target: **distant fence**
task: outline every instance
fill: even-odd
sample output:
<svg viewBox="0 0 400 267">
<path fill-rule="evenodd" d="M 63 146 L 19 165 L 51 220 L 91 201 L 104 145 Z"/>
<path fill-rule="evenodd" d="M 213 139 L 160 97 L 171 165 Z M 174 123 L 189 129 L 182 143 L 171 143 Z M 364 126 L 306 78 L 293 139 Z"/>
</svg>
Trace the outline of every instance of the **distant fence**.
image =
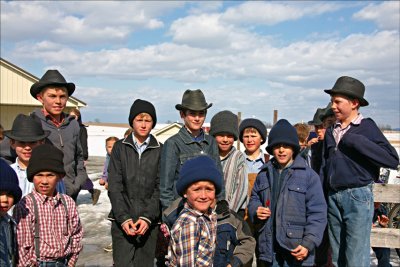
<svg viewBox="0 0 400 267">
<path fill-rule="evenodd" d="M 388 228 L 372 228 L 370 237 L 371 239 L 371 247 L 379 247 L 396 248 L 400 248 L 400 229 Z M 374 198 L 374 202 L 391 203 L 400 203 L 400 184 L 374 184 L 373 190 Z"/>
</svg>

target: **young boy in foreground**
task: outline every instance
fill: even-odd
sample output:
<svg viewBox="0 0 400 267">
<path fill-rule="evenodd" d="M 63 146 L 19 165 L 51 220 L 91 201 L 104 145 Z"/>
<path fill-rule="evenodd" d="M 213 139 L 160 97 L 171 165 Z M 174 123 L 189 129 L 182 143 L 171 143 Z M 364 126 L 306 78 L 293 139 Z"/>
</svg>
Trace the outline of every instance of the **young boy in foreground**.
<svg viewBox="0 0 400 267">
<path fill-rule="evenodd" d="M 282 119 L 277 122 L 271 130 L 268 140 L 267 152 L 275 157 L 261 168 L 254 185 L 248 207 L 250 218 L 258 230 L 257 235 L 257 266 L 314 266 L 314 248 L 320 244 L 327 221 L 326 204 L 319 176 L 307 165 L 305 160 L 299 155 L 300 147 L 298 138 L 295 128 L 286 120 Z"/>
<path fill-rule="evenodd" d="M 62 267 L 67 266 L 71 267 L 75 265 L 78 259 L 78 255 L 82 249 L 82 241 L 83 231 L 75 203 L 71 197 L 61 194 L 56 191 L 56 184 L 65 174 L 62 151 L 49 144 L 43 144 L 33 149 L 31 158 L 27 170 L 27 180 L 34 183 L 34 190 L 26 196 L 15 206 L 14 213 L 14 217 L 17 223 L 18 257 L 18 266 L 55 266 Z"/>
</svg>

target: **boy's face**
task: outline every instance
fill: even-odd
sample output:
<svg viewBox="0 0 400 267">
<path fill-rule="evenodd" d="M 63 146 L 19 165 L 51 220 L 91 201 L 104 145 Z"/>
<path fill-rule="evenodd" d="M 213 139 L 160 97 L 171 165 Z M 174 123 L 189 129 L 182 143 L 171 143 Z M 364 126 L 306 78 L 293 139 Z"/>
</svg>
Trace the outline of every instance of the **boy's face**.
<svg viewBox="0 0 400 267">
<path fill-rule="evenodd" d="M 320 141 L 324 140 L 324 138 L 326 130 L 323 126 L 322 124 L 320 125 L 315 125 L 315 130 L 317 134 L 319 142 Z"/>
<path fill-rule="evenodd" d="M 60 174 L 54 172 L 48 171 L 43 171 L 34 175 L 33 179 L 33 183 L 36 191 L 43 195 L 48 196 L 50 197 L 55 195 L 54 194 L 56 189 L 56 185 L 58 181 L 61 177 Z"/>
<path fill-rule="evenodd" d="M 139 139 L 147 138 L 149 135 L 151 131 L 153 123 L 152 117 L 149 114 L 145 113 L 141 113 L 136 116 L 133 120 L 132 125 L 134 136 Z"/>
<path fill-rule="evenodd" d="M 111 155 L 112 149 L 116 141 L 114 140 L 110 140 L 106 142 L 106 150 L 108 155 Z"/>
<path fill-rule="evenodd" d="M 184 121 L 185 126 L 191 131 L 193 132 L 195 131 L 199 131 L 202 127 L 204 123 L 206 116 L 206 110 L 199 111 L 187 110 L 186 111 L 182 112 L 184 111 L 180 111 L 181 117 Z"/>
<path fill-rule="evenodd" d="M 11 147 L 14 149 L 17 155 L 19 160 L 26 165 L 27 165 L 31 157 L 32 150 L 36 147 L 44 143 L 44 140 L 37 141 L 31 142 L 25 142 L 14 140 L 10 140 Z"/>
<path fill-rule="evenodd" d="M 223 154 L 224 154 L 228 153 L 231 149 L 233 145 L 234 141 L 234 137 L 232 134 L 224 133 L 218 133 L 220 134 L 216 134 L 215 138 L 218 145 L 219 151 Z"/>
<path fill-rule="evenodd" d="M 0 216 L 4 216 L 8 211 L 14 204 L 14 196 L 4 191 L 1 191 L 0 194 Z"/>
<path fill-rule="evenodd" d="M 213 183 L 208 181 L 200 181 L 190 185 L 186 190 L 186 192 L 184 196 L 187 200 L 191 206 L 194 209 L 203 213 L 206 213 L 215 200 L 215 187 Z"/>
<path fill-rule="evenodd" d="M 291 146 L 284 144 L 280 144 L 273 147 L 273 154 L 276 159 L 280 165 L 282 167 L 288 166 L 286 165 L 293 160 L 293 150 Z"/>
<path fill-rule="evenodd" d="M 243 143 L 247 152 L 251 154 L 255 152 L 260 148 L 262 140 L 262 138 L 258 131 L 256 129 L 252 128 L 246 128 L 243 133 Z"/>
<path fill-rule="evenodd" d="M 357 109 L 359 105 L 359 101 L 355 99 L 352 100 L 345 96 L 341 95 L 332 95 L 331 97 L 332 109 L 335 115 L 336 119 L 340 121 L 341 122 L 345 121 L 350 117 L 358 113 Z"/>
<path fill-rule="evenodd" d="M 37 94 L 37 98 L 42 104 L 44 109 L 51 115 L 55 117 L 59 116 L 62 112 L 66 106 L 66 105 L 68 98 L 68 93 L 65 87 L 49 87 L 44 89 L 43 89 L 41 93 Z"/>
</svg>

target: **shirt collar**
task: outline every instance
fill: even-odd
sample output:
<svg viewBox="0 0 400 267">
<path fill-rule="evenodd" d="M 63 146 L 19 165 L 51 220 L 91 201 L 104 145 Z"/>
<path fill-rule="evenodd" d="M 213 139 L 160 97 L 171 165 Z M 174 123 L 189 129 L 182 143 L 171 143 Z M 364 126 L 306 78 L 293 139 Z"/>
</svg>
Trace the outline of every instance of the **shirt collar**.
<svg viewBox="0 0 400 267">
<path fill-rule="evenodd" d="M 60 122 L 58 121 L 50 114 L 44 109 L 40 110 L 42 111 L 43 115 L 53 123 L 56 127 L 60 127 L 63 123 L 65 119 L 65 117 L 64 113 L 61 113 L 60 117 L 61 121 Z"/>
<path fill-rule="evenodd" d="M 132 132 L 132 134 L 133 142 L 136 147 L 140 147 L 144 145 L 148 146 L 147 145 L 149 144 L 150 140 L 150 135 L 147 137 L 145 141 L 141 144 L 139 144 L 139 143 L 133 134 Z"/>
<path fill-rule="evenodd" d="M 50 197 L 45 195 L 43 195 L 36 191 L 36 189 L 33 189 L 32 191 L 35 196 L 40 202 L 44 204 L 45 202 L 53 200 L 53 199 L 57 201 L 58 203 L 60 200 L 60 195 L 57 191 L 56 194 L 54 197 Z"/>
<path fill-rule="evenodd" d="M 354 125 L 359 125 L 361 122 L 363 118 L 363 115 L 361 113 L 357 113 L 359 114 L 351 121 L 349 125 L 351 124 Z M 341 126 L 341 122 L 340 121 L 336 121 L 335 124 L 334 128 L 340 127 Z"/>
</svg>

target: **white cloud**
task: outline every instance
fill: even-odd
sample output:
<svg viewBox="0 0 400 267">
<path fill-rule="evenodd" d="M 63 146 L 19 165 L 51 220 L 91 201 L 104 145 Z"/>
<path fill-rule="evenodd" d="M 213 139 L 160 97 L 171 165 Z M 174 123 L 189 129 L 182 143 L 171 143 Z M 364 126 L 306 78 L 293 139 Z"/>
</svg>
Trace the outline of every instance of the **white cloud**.
<svg viewBox="0 0 400 267">
<path fill-rule="evenodd" d="M 44 38 L 53 41 L 61 41 L 65 42 L 91 45 L 95 45 L 99 42 L 112 43 L 117 43 L 126 40 L 132 32 L 142 29 L 156 29 L 164 27 L 164 23 L 159 17 L 164 15 L 178 7 L 184 6 L 184 2 L 153 1 L 147 2 L 133 1 L 102 1 L 101 3 L 94 1 L 83 1 L 78 4 L 74 1 L 36 2 L 9 2 L 1 1 L 1 38 L 10 42 L 30 39 L 33 40 L 40 40 Z"/>
<path fill-rule="evenodd" d="M 303 2 L 288 2 L 284 3 L 253 1 L 254 2 L 249 2 L 233 7 L 227 9 L 222 16 L 223 21 L 239 24 L 251 24 L 272 25 L 291 20 L 296 20 L 306 16 L 313 16 L 320 15 L 324 13 L 336 11 L 341 5 L 333 3 Z"/>
<path fill-rule="evenodd" d="M 357 20 L 369 20 L 375 22 L 379 28 L 383 29 L 392 30 L 399 30 L 400 18 L 400 1 L 386 1 L 379 4 L 370 4 L 366 7 L 357 12 L 352 17 Z"/>
</svg>

